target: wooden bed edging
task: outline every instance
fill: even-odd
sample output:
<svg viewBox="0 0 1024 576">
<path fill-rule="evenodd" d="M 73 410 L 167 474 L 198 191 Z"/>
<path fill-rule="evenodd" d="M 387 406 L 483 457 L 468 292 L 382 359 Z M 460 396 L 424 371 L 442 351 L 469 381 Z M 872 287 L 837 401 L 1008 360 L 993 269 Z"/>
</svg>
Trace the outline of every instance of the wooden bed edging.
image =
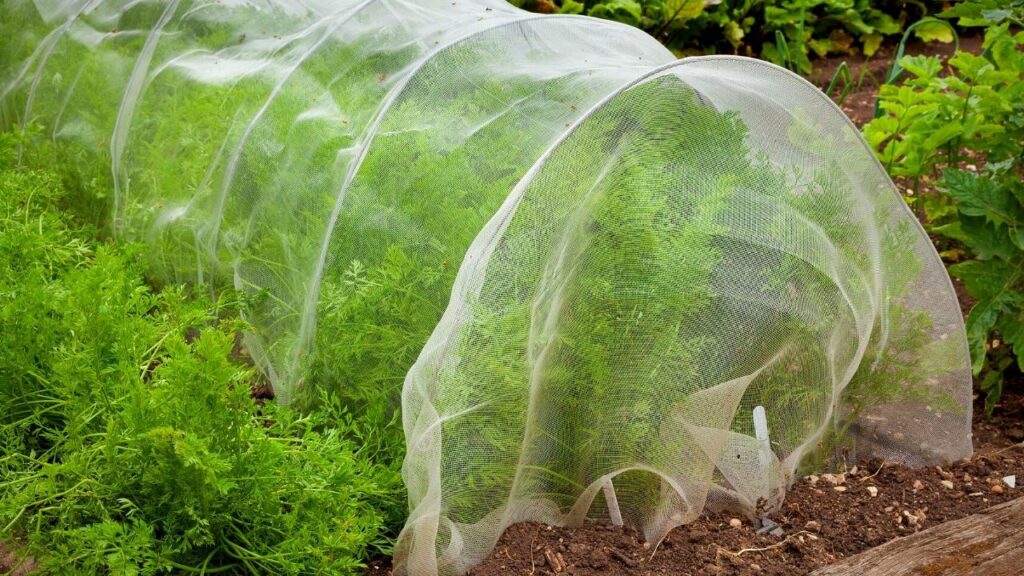
<svg viewBox="0 0 1024 576">
<path fill-rule="evenodd" d="M 938 525 L 913 535 L 897 539 L 813 572 L 810 576 L 1021 576 L 1024 572 L 1024 498 L 1019 498 L 970 516 Z"/>
</svg>

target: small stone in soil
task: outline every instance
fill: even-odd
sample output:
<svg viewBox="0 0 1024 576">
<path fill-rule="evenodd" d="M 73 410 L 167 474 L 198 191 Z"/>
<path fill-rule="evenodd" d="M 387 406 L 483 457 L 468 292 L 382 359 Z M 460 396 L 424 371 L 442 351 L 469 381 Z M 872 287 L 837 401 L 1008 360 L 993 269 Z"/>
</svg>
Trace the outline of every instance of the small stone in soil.
<svg viewBox="0 0 1024 576">
<path fill-rule="evenodd" d="M 733 518 L 729 520 L 729 525 L 733 528 L 740 528 L 742 525 L 742 521 L 737 518 Z"/>
<path fill-rule="evenodd" d="M 916 490 L 920 490 L 924 488 L 924 484 L 919 480 L 915 480 L 912 486 L 913 490 L 918 491 Z"/>
<path fill-rule="evenodd" d="M 868 492 L 871 497 L 877 497 L 878 493 L 878 488 L 873 486 L 868 486 L 870 487 L 866 487 L 866 491 Z"/>
<path fill-rule="evenodd" d="M 942 486 L 946 488 L 947 489 L 953 489 L 954 485 L 952 481 L 948 480 L 942 480 L 941 482 Z"/>
<path fill-rule="evenodd" d="M 823 474 L 821 478 L 831 484 L 835 485 L 839 485 L 845 483 L 845 474 L 833 475 L 835 474 Z"/>
<path fill-rule="evenodd" d="M 761 527 L 756 530 L 756 534 L 773 533 L 779 525 L 775 522 L 769 518 L 760 518 Z"/>
</svg>

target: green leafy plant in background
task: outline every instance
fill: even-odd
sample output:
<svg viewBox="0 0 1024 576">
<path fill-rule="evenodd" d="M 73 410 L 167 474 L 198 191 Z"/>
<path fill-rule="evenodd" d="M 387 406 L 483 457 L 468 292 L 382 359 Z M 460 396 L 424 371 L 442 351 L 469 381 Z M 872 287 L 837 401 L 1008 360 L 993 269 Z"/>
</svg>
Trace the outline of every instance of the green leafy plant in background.
<svg viewBox="0 0 1024 576">
<path fill-rule="evenodd" d="M 1024 166 L 1024 32 L 1020 31 L 1024 3 L 985 1 L 962 2 L 939 15 L 965 26 L 987 26 L 981 55 L 958 51 L 945 66 L 938 57 L 918 56 L 902 58 L 898 63 L 910 75 L 902 83 L 882 87 L 879 102 L 880 116 L 864 127 L 865 136 L 891 174 L 909 179 L 908 200 L 924 217 L 927 227 L 948 240 L 943 256 L 953 262 L 949 273 L 962 280 L 970 296 L 978 301 L 966 319 L 973 364 L 990 414 L 1000 398 L 1006 371 L 1016 362 L 1020 366 L 1024 342 L 1024 310 L 1021 299 L 1021 267 L 1024 262 L 1021 203 L 1024 197 L 1020 183 Z"/>
<path fill-rule="evenodd" d="M 614 20 L 643 28 L 679 54 L 708 53 L 734 53 L 760 57 L 803 73 L 810 73 L 810 57 L 860 52 L 869 57 L 875 53 L 885 38 L 901 33 L 906 23 L 929 15 L 929 4 L 921 2 L 862 0 L 519 0 L 516 4 L 536 11 L 582 14 Z M 952 41 L 948 28 L 928 22 L 915 30 L 915 36 L 925 40 Z"/>
<path fill-rule="evenodd" d="M 944 171 L 940 189 L 954 202 L 957 213 L 957 222 L 938 228 L 941 233 L 962 243 L 972 257 L 949 268 L 951 275 L 962 280 L 969 294 L 977 301 L 967 320 L 967 331 L 972 354 L 972 366 L 975 373 L 981 375 L 980 387 L 986 395 L 986 409 L 990 414 L 1001 397 L 1006 371 L 1015 363 L 1024 372 L 1024 183 L 1024 159 L 1020 155 L 998 163 L 989 163 L 981 173 L 952 168 Z"/>
<path fill-rule="evenodd" d="M 35 557 L 46 574 L 250 573 L 255 574 L 356 573 L 371 550 L 388 551 L 387 526 L 399 521 L 403 507 L 397 470 L 374 460 L 375 431 L 362 426 L 328 398 L 310 415 L 252 400 L 255 371 L 236 356 L 237 312 L 247 303 L 229 292 L 214 300 L 170 286 L 156 291 L 143 281 L 145 262 L 139 249 L 97 242 L 95 230 L 77 223 L 64 208 L 68 198 L 57 175 L 41 169 L 13 168 L 15 143 L 24 136 L 0 135 L 0 425 L 0 541 L 19 542 L 23 555 Z"/>
</svg>

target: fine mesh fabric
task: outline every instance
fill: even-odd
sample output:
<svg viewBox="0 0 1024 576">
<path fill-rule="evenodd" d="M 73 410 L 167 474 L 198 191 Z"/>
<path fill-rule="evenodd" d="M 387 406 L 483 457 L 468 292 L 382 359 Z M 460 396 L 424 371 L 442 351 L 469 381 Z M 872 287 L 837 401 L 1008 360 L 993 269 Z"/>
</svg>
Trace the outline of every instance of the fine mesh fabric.
<svg viewBox="0 0 1024 576">
<path fill-rule="evenodd" d="M 798 470 L 819 467 L 839 452 L 922 465 L 970 455 L 971 380 L 963 323 L 952 286 L 931 243 L 854 127 L 822 93 L 798 76 L 764 62 L 734 56 L 676 59 L 651 37 L 633 28 L 585 17 L 532 15 L 495 0 L 234 0 L 208 3 L 183 0 L 1 0 L 0 18 L 0 121 L 26 130 L 22 150 L 57 163 L 77 191 L 107 207 L 117 236 L 148 243 L 156 275 L 166 281 L 232 285 L 251 296 L 246 345 L 284 403 L 317 386 L 380 391 L 401 406 L 407 451 L 403 470 L 412 512 L 395 548 L 396 572 L 414 575 L 461 574 L 486 556 L 506 526 L 522 520 L 575 525 L 590 517 L 637 525 L 652 544 L 708 507 L 737 509 L 752 516 L 778 506 Z"/>
</svg>

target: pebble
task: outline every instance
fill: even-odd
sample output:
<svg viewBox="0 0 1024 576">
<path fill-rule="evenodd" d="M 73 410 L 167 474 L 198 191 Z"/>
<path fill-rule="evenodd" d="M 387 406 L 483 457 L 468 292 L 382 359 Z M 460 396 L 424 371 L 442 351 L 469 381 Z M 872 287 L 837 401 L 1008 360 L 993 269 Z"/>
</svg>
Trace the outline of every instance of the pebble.
<svg viewBox="0 0 1024 576">
<path fill-rule="evenodd" d="M 1010 488 L 1015 488 L 1016 484 L 1016 475 L 1010 475 L 1002 478 L 1003 483 Z"/>
<path fill-rule="evenodd" d="M 919 480 L 915 480 L 912 486 L 912 487 L 916 492 L 916 490 L 920 490 L 924 488 L 924 484 Z"/>
<path fill-rule="evenodd" d="M 1000 485 L 996 484 L 991 487 L 991 492 L 996 494 L 1000 494 L 1004 493 L 1004 489 L 1002 485 Z"/>
<path fill-rule="evenodd" d="M 911 514 L 908 510 L 904 510 L 902 513 L 903 518 L 905 518 L 908 525 L 912 526 L 916 526 L 924 519 L 923 516 L 924 516 L 920 511 L 916 511 L 915 510 L 916 514 Z"/>
<path fill-rule="evenodd" d="M 821 478 L 827 482 L 834 485 L 839 485 L 845 483 L 846 479 L 845 473 L 836 475 L 832 474 L 823 474 Z"/>
<path fill-rule="evenodd" d="M 821 531 L 821 524 L 816 521 L 812 520 L 807 522 L 804 526 L 805 530 L 814 531 Z"/>
<path fill-rule="evenodd" d="M 941 480 L 941 485 L 947 489 L 952 489 L 954 488 L 954 484 L 952 481 L 948 480 Z"/>
<path fill-rule="evenodd" d="M 834 488 L 833 489 L 837 492 L 841 492 L 839 493 L 845 492 L 847 491 L 847 487 L 843 486 L 834 486 Z"/>
<path fill-rule="evenodd" d="M 737 518 L 733 518 L 729 520 L 729 525 L 733 528 L 740 528 L 742 525 L 742 521 Z"/>
<path fill-rule="evenodd" d="M 878 488 L 873 486 L 868 486 L 870 487 L 866 487 L 867 492 L 869 493 L 871 497 L 877 497 L 878 493 Z"/>
<path fill-rule="evenodd" d="M 749 569 L 753 572 L 758 572 L 762 569 L 760 565 L 755 563 L 749 565 Z"/>
</svg>

